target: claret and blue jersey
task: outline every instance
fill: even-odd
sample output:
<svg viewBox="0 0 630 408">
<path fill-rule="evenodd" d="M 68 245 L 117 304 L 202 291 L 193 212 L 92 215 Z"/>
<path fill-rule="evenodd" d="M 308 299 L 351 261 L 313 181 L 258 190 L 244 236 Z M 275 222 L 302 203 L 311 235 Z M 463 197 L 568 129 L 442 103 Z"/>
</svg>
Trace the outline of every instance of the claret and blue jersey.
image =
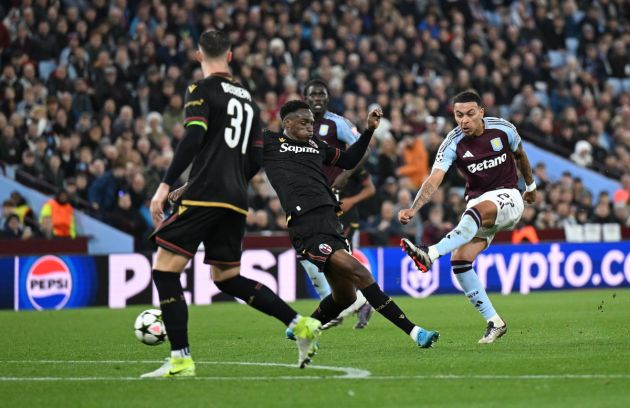
<svg viewBox="0 0 630 408">
<path fill-rule="evenodd" d="M 465 197 L 467 201 L 477 197 L 488 191 L 504 188 L 516 188 L 518 180 L 516 165 L 513 154 L 521 142 L 521 138 L 513 124 L 503 119 L 494 117 L 484 117 L 484 132 L 478 136 L 465 136 L 463 132 L 459 126 L 452 130 L 443 141 L 437 153 L 433 168 L 445 171 L 454 163 L 466 179 L 466 192 Z"/>
<path fill-rule="evenodd" d="M 323 141 L 330 146 L 345 150 L 347 145 L 353 145 L 360 135 L 356 127 L 349 121 L 345 118 L 329 111 L 326 111 L 321 119 L 314 122 L 314 134 L 318 136 Z M 331 185 L 337 177 L 343 170 L 338 167 L 325 165 L 323 168 L 328 184 Z"/>
</svg>

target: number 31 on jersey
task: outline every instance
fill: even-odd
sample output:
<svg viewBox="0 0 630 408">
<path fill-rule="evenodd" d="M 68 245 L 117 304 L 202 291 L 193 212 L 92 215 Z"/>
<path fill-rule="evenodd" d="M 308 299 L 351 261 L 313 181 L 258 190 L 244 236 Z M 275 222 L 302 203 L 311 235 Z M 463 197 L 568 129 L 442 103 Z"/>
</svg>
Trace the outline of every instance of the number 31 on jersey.
<svg viewBox="0 0 630 408">
<path fill-rule="evenodd" d="M 238 145 L 241 138 L 241 134 L 243 133 L 243 141 L 241 145 L 241 150 L 242 154 L 246 154 L 248 141 L 252 125 L 254 110 L 250 104 L 242 102 L 235 98 L 231 98 L 227 105 L 227 112 L 231 119 L 230 126 L 225 128 L 225 140 L 227 145 L 231 148 L 236 148 Z M 243 130 L 243 121 L 245 121 L 245 126 Z"/>
</svg>

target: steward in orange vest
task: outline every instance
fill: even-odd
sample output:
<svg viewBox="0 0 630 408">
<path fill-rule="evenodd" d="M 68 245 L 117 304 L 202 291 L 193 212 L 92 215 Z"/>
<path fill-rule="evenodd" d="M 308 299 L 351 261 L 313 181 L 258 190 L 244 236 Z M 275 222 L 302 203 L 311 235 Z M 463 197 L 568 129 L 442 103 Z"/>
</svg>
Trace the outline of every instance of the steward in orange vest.
<svg viewBox="0 0 630 408">
<path fill-rule="evenodd" d="M 57 194 L 57 196 L 47 201 L 42 208 L 39 219 L 41 224 L 41 222 L 44 217 L 51 217 L 53 229 L 53 234 L 55 237 L 70 238 L 75 238 L 76 234 L 74 215 L 74 210 L 69 201 L 68 192 L 62 191 Z"/>
</svg>

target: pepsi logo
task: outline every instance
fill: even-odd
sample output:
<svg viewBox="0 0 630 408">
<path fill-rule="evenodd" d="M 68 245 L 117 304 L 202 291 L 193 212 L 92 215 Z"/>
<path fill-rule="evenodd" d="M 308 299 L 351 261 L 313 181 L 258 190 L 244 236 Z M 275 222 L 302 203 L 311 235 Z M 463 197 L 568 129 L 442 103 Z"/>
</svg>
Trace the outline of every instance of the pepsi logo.
<svg viewBox="0 0 630 408">
<path fill-rule="evenodd" d="M 36 310 L 53 309 L 59 309 L 63 308 L 69 299 L 72 292 L 72 276 L 70 270 L 65 262 L 56 256 L 48 255 L 39 258 L 29 269 L 26 281 L 26 292 L 32 305 Z"/>
</svg>

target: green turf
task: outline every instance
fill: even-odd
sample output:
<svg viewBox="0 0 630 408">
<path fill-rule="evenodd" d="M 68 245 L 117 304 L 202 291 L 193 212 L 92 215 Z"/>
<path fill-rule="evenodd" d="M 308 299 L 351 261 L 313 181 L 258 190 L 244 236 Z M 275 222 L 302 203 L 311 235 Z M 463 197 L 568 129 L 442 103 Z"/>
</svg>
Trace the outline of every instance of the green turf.
<svg viewBox="0 0 630 408">
<path fill-rule="evenodd" d="M 312 367 L 300 370 L 292 366 L 251 366 L 228 364 L 238 362 L 276 363 L 296 365 L 297 351 L 293 343 L 283 338 L 284 329 L 281 324 L 242 305 L 224 303 L 203 307 L 191 307 L 191 344 L 199 379 L 155 380 L 99 380 L 94 377 L 135 377 L 158 366 L 168 352 L 167 346 L 147 347 L 135 340 L 132 328 L 135 317 L 144 308 L 136 307 L 123 310 L 90 309 L 55 312 L 0 312 L 0 407 L 133 407 L 299 407 L 314 406 L 318 407 L 519 406 L 527 407 L 556 406 L 630 406 L 630 289 L 535 293 L 529 295 L 493 296 L 495 305 L 509 322 L 510 332 L 495 345 L 477 345 L 485 324 L 463 296 L 435 296 L 428 299 L 396 298 L 399 304 L 416 323 L 440 330 L 442 337 L 434 349 L 419 349 L 401 332 L 377 314 L 367 329 L 360 331 L 351 329 L 353 320 L 322 335 L 320 353 L 315 357 L 314 365 L 355 368 L 370 371 L 370 379 L 339 379 L 343 373 Z M 296 309 L 307 313 L 316 304 L 311 301 L 295 302 Z M 97 361 L 86 363 L 68 363 L 72 360 Z"/>
</svg>

